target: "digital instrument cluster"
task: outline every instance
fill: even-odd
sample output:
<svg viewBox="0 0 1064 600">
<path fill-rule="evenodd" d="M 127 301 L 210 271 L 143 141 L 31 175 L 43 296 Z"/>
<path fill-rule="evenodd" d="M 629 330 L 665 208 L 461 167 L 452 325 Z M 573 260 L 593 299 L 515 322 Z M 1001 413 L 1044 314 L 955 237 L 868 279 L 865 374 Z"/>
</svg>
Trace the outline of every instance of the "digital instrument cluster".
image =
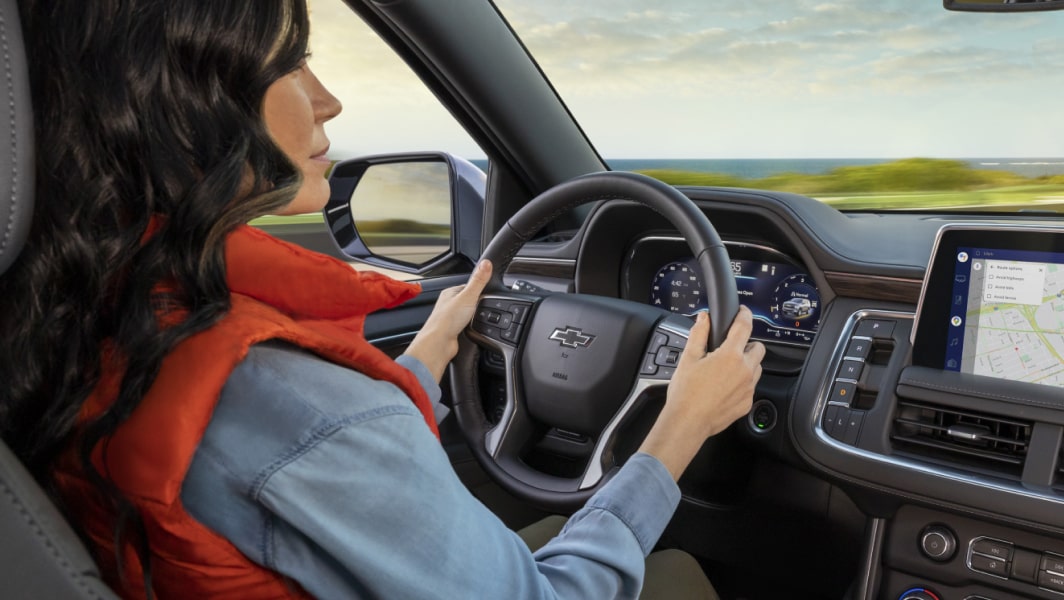
<svg viewBox="0 0 1064 600">
<path fill-rule="evenodd" d="M 771 248 L 749 244 L 727 243 L 731 265 L 740 303 L 752 311 L 754 319 L 753 338 L 766 341 L 807 345 L 813 341 L 820 319 L 821 299 L 812 277 L 785 255 Z M 689 315 L 707 307 L 707 297 L 715 291 L 708 289 L 685 243 L 670 238 L 651 239 L 641 241 L 641 248 L 630 256 L 628 297 L 677 313 Z M 645 284 L 635 283 L 633 276 L 642 277 Z"/>
</svg>

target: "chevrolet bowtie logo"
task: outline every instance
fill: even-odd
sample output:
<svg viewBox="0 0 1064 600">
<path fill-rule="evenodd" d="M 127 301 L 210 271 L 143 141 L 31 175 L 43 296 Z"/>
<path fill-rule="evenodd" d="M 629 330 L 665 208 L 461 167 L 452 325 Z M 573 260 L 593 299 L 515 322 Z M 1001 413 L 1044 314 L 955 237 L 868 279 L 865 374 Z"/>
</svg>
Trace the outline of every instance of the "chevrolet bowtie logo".
<svg viewBox="0 0 1064 600">
<path fill-rule="evenodd" d="M 567 326 L 564 330 L 560 328 L 553 331 L 549 338 L 551 340 L 557 341 L 564 347 L 574 348 L 581 347 L 587 347 L 592 343 L 596 336 L 588 334 L 584 334 L 580 329 Z"/>
</svg>

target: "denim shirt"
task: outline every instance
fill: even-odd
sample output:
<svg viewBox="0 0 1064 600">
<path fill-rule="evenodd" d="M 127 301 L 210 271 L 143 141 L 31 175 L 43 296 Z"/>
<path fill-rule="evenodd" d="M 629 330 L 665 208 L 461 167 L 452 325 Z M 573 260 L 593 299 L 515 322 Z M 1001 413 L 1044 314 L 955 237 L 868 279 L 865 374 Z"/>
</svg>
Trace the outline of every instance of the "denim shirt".
<svg viewBox="0 0 1064 600">
<path fill-rule="evenodd" d="M 679 489 L 663 465 L 650 455 L 636 454 L 569 522 L 557 537 L 534 553 L 461 484 L 441 446 L 412 402 L 394 385 L 333 364 L 288 345 L 272 342 L 255 346 L 229 378 L 185 480 L 180 497 L 189 515 L 227 538 L 253 562 L 286 575 L 318 598 L 635 598 L 641 589 L 645 559 L 679 504 Z M 398 360 L 415 374 L 436 403 L 441 390 L 421 362 L 406 355 Z"/>
</svg>

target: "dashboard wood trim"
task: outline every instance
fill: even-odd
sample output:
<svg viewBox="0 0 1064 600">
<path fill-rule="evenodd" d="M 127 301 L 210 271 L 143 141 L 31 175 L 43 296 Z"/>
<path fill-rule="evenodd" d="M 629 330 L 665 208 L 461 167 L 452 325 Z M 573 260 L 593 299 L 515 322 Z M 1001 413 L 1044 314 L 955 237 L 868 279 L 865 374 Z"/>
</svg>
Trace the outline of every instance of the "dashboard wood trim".
<svg viewBox="0 0 1064 600">
<path fill-rule="evenodd" d="M 922 284 L 922 280 L 857 274 L 829 271 L 825 271 L 824 276 L 830 286 L 837 295 L 847 297 L 880 300 L 894 302 L 901 302 L 915 305 L 919 299 Z"/>
<path fill-rule="evenodd" d="M 523 275 L 547 277 L 572 280 L 575 278 L 576 264 L 575 260 L 557 259 L 525 258 L 518 257 L 513 260 L 507 272 L 511 275 Z"/>
</svg>

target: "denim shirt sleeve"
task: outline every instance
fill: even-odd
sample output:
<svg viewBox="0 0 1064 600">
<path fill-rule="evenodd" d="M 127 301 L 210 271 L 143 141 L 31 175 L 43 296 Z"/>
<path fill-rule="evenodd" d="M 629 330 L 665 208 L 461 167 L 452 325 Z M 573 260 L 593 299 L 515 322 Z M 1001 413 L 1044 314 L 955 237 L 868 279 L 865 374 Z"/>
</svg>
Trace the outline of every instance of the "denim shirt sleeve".
<svg viewBox="0 0 1064 600">
<path fill-rule="evenodd" d="M 396 387 L 319 360 L 289 348 L 257 350 L 233 373 L 197 454 L 181 494 L 189 514 L 233 541 L 251 560 L 287 575 L 317 597 L 450 598 L 485 597 L 546 598 L 636 598 L 642 583 L 644 559 L 667 524 L 679 500 L 679 490 L 662 464 L 649 455 L 638 454 L 570 520 L 560 535 L 532 555 L 522 540 L 467 491 L 455 474 L 442 448 L 410 401 Z M 234 421 L 257 418 L 258 428 Z M 262 356 L 277 351 L 283 356 Z"/>
<path fill-rule="evenodd" d="M 442 394 L 438 382 L 436 382 L 428 368 L 419 360 L 409 355 L 403 354 L 396 358 L 396 362 L 400 365 L 406 368 L 414 374 L 421 386 L 425 389 L 433 408 L 437 424 L 441 423 L 450 412 L 450 408 L 440 402 Z"/>
</svg>

